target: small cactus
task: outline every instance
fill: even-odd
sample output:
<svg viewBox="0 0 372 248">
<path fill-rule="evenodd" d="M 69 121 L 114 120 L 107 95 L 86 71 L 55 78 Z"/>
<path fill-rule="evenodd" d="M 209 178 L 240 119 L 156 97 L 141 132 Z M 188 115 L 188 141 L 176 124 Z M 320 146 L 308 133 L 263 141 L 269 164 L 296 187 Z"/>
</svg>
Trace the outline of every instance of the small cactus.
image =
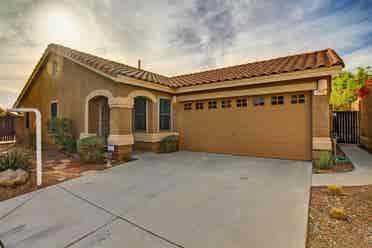
<svg viewBox="0 0 372 248">
<path fill-rule="evenodd" d="M 336 208 L 334 207 L 330 209 L 329 214 L 331 218 L 341 220 L 347 220 L 347 217 L 345 212 L 343 208 Z"/>
<path fill-rule="evenodd" d="M 341 195 L 343 194 L 343 190 L 342 186 L 334 185 L 329 185 L 327 188 L 329 193 L 335 195 Z"/>
</svg>

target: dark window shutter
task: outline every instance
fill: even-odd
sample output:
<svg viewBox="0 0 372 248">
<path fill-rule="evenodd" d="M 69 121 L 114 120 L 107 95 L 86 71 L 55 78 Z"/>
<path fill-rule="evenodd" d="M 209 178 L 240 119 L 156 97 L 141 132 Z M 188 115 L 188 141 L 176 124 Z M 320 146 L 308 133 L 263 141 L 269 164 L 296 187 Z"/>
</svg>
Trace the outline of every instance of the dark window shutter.
<svg viewBox="0 0 372 248">
<path fill-rule="evenodd" d="M 160 130 L 170 130 L 171 125 L 170 121 L 171 109 L 171 103 L 169 99 L 160 99 L 160 105 L 159 118 L 160 122 L 159 125 Z"/>
</svg>

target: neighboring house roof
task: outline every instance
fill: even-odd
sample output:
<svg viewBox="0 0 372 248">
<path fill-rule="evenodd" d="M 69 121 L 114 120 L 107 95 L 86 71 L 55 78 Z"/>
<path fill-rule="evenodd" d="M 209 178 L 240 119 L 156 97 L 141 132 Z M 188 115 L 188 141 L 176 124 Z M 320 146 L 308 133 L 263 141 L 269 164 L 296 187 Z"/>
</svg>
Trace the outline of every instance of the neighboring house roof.
<svg viewBox="0 0 372 248">
<path fill-rule="evenodd" d="M 323 50 L 293 55 L 250 63 L 227 67 L 195 73 L 169 77 L 116 62 L 83 52 L 79 51 L 57 44 L 50 44 L 38 62 L 24 87 L 13 106 L 17 107 L 44 61 L 49 53 L 54 53 L 81 64 L 86 67 L 114 79 L 123 76 L 140 80 L 140 85 L 143 81 L 153 83 L 171 90 L 182 90 L 189 86 L 209 84 L 220 82 L 252 78 L 295 72 L 306 72 L 315 69 L 338 67 L 344 67 L 344 62 L 333 49 L 328 48 Z"/>
<path fill-rule="evenodd" d="M 372 88 L 372 78 L 369 79 L 368 78 L 365 82 L 366 87 L 367 86 L 371 86 Z"/>
<path fill-rule="evenodd" d="M 8 112 L 0 107 L 0 118 L 7 116 L 14 117 L 18 117 L 21 115 L 16 114 L 18 113 Z"/>
</svg>

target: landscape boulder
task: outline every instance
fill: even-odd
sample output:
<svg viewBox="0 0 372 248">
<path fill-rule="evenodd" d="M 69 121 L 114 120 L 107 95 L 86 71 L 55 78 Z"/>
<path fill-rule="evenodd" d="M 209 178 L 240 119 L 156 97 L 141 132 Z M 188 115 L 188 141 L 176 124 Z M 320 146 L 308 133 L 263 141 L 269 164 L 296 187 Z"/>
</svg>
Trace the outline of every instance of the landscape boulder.
<svg viewBox="0 0 372 248">
<path fill-rule="evenodd" d="M 27 172 L 24 170 L 20 169 L 14 170 L 9 169 L 2 172 L 0 172 L 0 186 L 7 187 L 12 187 L 18 185 L 23 184 L 28 180 L 29 176 L 28 172 Z"/>
</svg>

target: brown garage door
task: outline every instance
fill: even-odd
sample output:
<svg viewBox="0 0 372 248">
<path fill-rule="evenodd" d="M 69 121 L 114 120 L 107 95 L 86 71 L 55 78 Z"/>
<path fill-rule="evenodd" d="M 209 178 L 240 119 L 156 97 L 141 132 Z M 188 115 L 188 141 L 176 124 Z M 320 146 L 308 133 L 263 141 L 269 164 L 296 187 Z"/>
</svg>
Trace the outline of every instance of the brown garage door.
<svg viewBox="0 0 372 248">
<path fill-rule="evenodd" d="M 216 100 L 217 108 L 213 108 L 209 108 L 209 104 L 213 107 L 213 102 L 203 101 L 203 109 L 196 109 L 196 102 L 192 102 L 192 110 L 185 110 L 183 103 L 178 105 L 178 111 L 176 123 L 178 129 L 180 133 L 180 148 L 186 150 L 219 153 L 240 154 L 261 157 L 267 157 L 288 159 L 311 160 L 311 95 L 307 92 L 276 95 L 274 96 L 283 96 L 284 103 L 273 105 L 272 100 L 273 95 L 268 95 L 262 96 L 264 100 L 264 105 L 254 106 L 254 100 L 260 100 L 254 97 L 231 98 L 231 108 L 222 108 L 222 101 L 228 99 L 220 99 Z M 245 105 L 244 100 L 240 101 L 238 99 L 247 99 L 247 106 L 237 107 L 237 104 Z M 280 98 L 276 100 L 281 102 Z M 228 105 L 227 101 L 224 105 Z"/>
</svg>

